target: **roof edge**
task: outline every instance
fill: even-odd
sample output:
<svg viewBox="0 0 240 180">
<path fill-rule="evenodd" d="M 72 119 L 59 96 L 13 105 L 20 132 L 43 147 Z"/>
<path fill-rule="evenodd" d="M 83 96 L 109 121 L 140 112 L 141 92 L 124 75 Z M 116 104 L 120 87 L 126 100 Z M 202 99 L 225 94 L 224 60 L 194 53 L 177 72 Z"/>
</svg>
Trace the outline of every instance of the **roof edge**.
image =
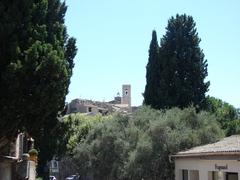
<svg viewBox="0 0 240 180">
<path fill-rule="evenodd" d="M 191 153 L 181 154 L 171 155 L 171 158 L 175 158 L 173 159 L 180 158 L 186 158 L 197 157 L 212 156 L 240 156 L 240 152 L 239 151 L 237 152 L 211 152 L 195 153 Z"/>
</svg>

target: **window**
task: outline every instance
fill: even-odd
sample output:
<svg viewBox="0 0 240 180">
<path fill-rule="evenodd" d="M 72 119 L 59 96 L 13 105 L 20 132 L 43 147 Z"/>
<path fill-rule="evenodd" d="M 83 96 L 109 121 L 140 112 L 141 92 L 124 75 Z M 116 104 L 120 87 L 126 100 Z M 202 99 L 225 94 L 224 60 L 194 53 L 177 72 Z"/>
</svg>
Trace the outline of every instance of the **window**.
<svg viewBox="0 0 240 180">
<path fill-rule="evenodd" d="M 190 170 L 189 172 L 190 180 L 199 180 L 199 171 L 197 170 Z"/>
<path fill-rule="evenodd" d="M 56 160 L 52 160 L 51 163 L 51 168 L 55 169 L 58 168 L 58 162 Z"/>
<path fill-rule="evenodd" d="M 182 180 L 188 180 L 188 170 L 182 170 Z"/>
<path fill-rule="evenodd" d="M 58 165 L 56 161 L 54 162 L 54 166 L 52 167 L 57 168 L 58 166 Z"/>
<path fill-rule="evenodd" d="M 88 112 L 92 112 L 92 107 L 88 107 Z"/>
<path fill-rule="evenodd" d="M 226 180 L 238 180 L 238 173 L 233 173 L 227 172 L 226 175 Z"/>
<path fill-rule="evenodd" d="M 217 171 L 213 171 L 212 174 L 212 180 L 218 180 L 218 172 Z"/>
<path fill-rule="evenodd" d="M 208 171 L 208 180 L 218 180 L 218 171 Z"/>
</svg>

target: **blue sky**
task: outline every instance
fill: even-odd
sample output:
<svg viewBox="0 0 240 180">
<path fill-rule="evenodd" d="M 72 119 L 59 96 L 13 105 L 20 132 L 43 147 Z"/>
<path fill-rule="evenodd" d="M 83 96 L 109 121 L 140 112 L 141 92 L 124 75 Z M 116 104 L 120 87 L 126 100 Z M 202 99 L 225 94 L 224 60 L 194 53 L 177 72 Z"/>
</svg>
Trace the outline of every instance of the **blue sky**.
<svg viewBox="0 0 240 180">
<path fill-rule="evenodd" d="M 75 59 L 75 67 L 66 101 L 68 102 L 76 98 L 80 98 L 104 101 L 112 100 L 121 89 L 122 84 L 131 84 L 132 88 L 132 105 L 141 105 L 143 100 L 141 93 L 143 94 L 146 82 L 145 76 L 149 45 L 153 28 L 157 31 L 159 41 L 165 33 L 165 29 L 168 19 L 178 13 L 190 15 L 194 18 L 199 36 L 202 40 L 200 45 L 208 62 L 208 79 L 211 84 L 208 94 L 221 99 L 237 107 L 240 107 L 240 24 L 240 0 L 171 0 L 173 1 L 154 0 L 67 0 L 68 10 L 65 19 L 69 35 L 74 36 L 77 40 L 78 53 Z"/>
</svg>

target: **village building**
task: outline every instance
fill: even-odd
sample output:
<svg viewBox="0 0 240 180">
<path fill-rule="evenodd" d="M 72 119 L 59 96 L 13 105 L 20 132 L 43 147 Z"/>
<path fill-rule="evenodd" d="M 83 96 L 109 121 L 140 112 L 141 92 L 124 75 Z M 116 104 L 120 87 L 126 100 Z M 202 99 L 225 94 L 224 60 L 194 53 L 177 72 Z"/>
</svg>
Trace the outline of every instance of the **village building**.
<svg viewBox="0 0 240 180">
<path fill-rule="evenodd" d="M 1 152 L 0 157 L 0 180 L 27 180 L 25 179 L 31 180 L 35 180 L 36 176 L 36 162 L 33 160 L 29 158 L 29 153 L 28 155 L 29 150 L 33 148 L 34 144 L 33 145 L 34 140 L 26 133 L 19 133 L 14 141 L 5 143 L 4 146 L 5 149 Z"/>
<path fill-rule="evenodd" d="M 103 115 L 105 115 L 114 112 L 119 112 L 128 113 L 132 112 L 131 101 L 131 85 L 125 84 L 127 85 L 122 85 L 122 98 L 119 93 L 118 93 L 116 97 L 114 97 L 114 100 L 107 102 L 94 101 L 90 100 L 82 99 L 75 99 L 71 101 L 68 105 L 67 110 L 67 114 L 76 113 L 83 113 L 89 115 L 95 115 L 99 113 Z"/>
<path fill-rule="evenodd" d="M 175 155 L 171 156 L 170 158 L 175 161 L 175 180 L 240 180 L 240 135 L 232 135 L 234 136 L 227 137 L 215 143 L 196 147 L 189 150 L 180 152 Z"/>
</svg>

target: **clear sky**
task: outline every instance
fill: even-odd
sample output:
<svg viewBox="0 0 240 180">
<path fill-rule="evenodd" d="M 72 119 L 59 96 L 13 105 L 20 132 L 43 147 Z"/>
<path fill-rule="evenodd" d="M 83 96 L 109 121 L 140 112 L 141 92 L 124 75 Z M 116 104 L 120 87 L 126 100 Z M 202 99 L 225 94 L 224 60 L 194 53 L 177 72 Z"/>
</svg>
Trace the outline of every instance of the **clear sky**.
<svg viewBox="0 0 240 180">
<path fill-rule="evenodd" d="M 200 45 L 208 62 L 208 79 L 211 84 L 208 94 L 221 99 L 237 107 L 240 107 L 240 0 L 152 0 L 65 0 L 68 6 L 68 10 L 66 16 L 66 23 L 69 35 L 74 36 L 77 40 L 78 53 L 75 59 L 75 66 L 68 95 L 66 101 L 68 102 L 76 98 L 80 98 L 104 101 L 112 100 L 121 89 L 122 84 L 131 84 L 132 90 L 132 105 L 141 105 L 143 100 L 142 93 L 144 92 L 146 81 L 145 77 L 146 73 L 146 66 L 148 58 L 148 52 L 151 35 L 153 28 L 157 31 L 159 41 L 165 33 L 165 29 L 168 19 L 178 13 L 190 15 L 194 18 L 199 36 L 202 40 Z"/>
</svg>

